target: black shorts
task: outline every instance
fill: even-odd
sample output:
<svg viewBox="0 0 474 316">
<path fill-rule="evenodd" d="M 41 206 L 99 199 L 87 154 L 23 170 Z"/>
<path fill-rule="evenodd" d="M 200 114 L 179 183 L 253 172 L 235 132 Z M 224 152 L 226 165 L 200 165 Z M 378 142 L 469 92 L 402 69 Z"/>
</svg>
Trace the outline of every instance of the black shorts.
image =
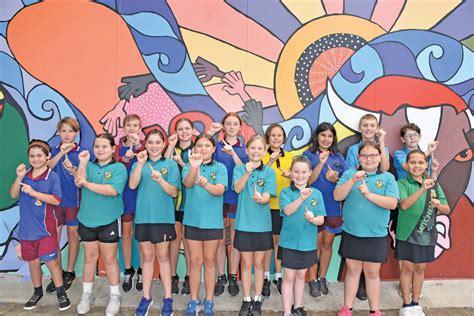
<svg viewBox="0 0 474 316">
<path fill-rule="evenodd" d="M 142 242 L 150 242 L 154 244 L 164 242 L 168 242 L 172 241 L 176 239 L 176 233 L 175 229 L 174 224 L 135 224 L 135 230 L 134 234 L 137 241 Z"/>
<path fill-rule="evenodd" d="M 85 226 L 79 222 L 78 229 L 78 233 L 80 237 L 82 242 L 91 242 L 98 241 L 104 243 L 117 243 L 121 235 L 121 219 L 119 218 L 109 224 L 92 228 Z"/>
<path fill-rule="evenodd" d="M 175 221 L 178 222 L 182 223 L 183 222 L 184 212 L 182 211 L 175 211 Z"/>
<path fill-rule="evenodd" d="M 381 237 L 358 237 L 350 234 L 342 230 L 342 236 L 340 245 L 339 250 L 339 254 L 344 258 L 367 262 L 382 263 L 386 262 L 388 255 L 387 236 Z"/>
<path fill-rule="evenodd" d="M 278 247 L 277 258 L 281 260 L 281 263 L 283 267 L 296 270 L 309 268 L 314 265 L 318 263 L 317 250 L 309 251 L 300 251 L 286 248 Z"/>
<path fill-rule="evenodd" d="M 223 238 L 223 229 L 203 229 L 196 227 L 185 225 L 185 239 L 194 240 L 204 241 L 209 240 L 219 240 Z"/>
<path fill-rule="evenodd" d="M 272 231 L 273 235 L 280 235 L 280 234 L 282 227 L 282 223 L 283 219 L 280 215 L 280 211 L 275 209 L 271 209 L 272 228 Z"/>
<path fill-rule="evenodd" d="M 395 250 L 395 257 L 399 260 L 404 260 L 409 261 L 413 263 L 428 263 L 434 261 L 435 257 L 435 246 L 424 246 L 412 244 L 407 241 L 397 240 Z"/>
<path fill-rule="evenodd" d="M 248 232 L 240 231 L 236 230 L 235 232 L 233 244 L 234 248 L 242 252 L 246 252 L 263 251 L 269 250 L 273 248 L 273 237 L 272 232 Z"/>
</svg>

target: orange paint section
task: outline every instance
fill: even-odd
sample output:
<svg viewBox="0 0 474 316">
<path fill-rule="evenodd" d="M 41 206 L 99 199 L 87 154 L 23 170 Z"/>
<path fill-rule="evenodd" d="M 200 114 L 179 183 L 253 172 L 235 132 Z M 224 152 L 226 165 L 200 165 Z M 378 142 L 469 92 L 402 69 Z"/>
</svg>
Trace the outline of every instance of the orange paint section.
<svg viewBox="0 0 474 316">
<path fill-rule="evenodd" d="M 11 21 L 8 28 L 8 39 L 11 50 L 20 64 L 32 75 L 57 90 L 75 105 L 88 119 L 97 131 L 103 130 L 98 120 L 119 101 L 117 89 L 120 85 L 121 77 L 150 73 L 144 63 L 126 24 L 119 15 L 105 6 L 87 1 L 65 1 L 51 0 L 29 6 L 20 11 Z"/>
</svg>

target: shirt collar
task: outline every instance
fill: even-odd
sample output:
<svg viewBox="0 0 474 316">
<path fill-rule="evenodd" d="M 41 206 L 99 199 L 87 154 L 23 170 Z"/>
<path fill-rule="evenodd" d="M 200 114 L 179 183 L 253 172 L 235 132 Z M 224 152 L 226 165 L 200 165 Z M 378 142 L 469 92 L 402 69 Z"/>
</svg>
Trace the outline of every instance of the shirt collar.
<svg viewBox="0 0 474 316">
<path fill-rule="evenodd" d="M 237 147 L 242 147 L 243 145 L 240 139 L 241 138 L 237 138 L 237 142 L 230 146 Z M 224 143 L 224 139 L 223 139 L 219 141 L 222 145 L 226 145 Z"/>
<path fill-rule="evenodd" d="M 100 165 L 97 159 L 92 163 L 94 163 L 98 166 L 102 168 L 109 165 L 116 163 L 116 161 L 113 157 L 112 159 L 108 164 L 104 165 Z"/>
<path fill-rule="evenodd" d="M 291 181 L 290 186 L 290 188 L 294 191 L 298 191 L 296 190 L 300 191 L 299 190 L 295 185 L 293 181 Z M 309 188 L 308 184 L 307 183 L 306 188 Z"/>
<path fill-rule="evenodd" d="M 26 176 L 32 180 L 47 180 L 49 177 L 51 170 L 48 166 L 47 169 L 41 174 L 35 178 L 33 178 L 33 168 L 31 168 L 27 171 Z"/>
<path fill-rule="evenodd" d="M 408 173 L 407 178 L 408 182 L 412 184 L 415 183 L 420 184 L 420 182 L 419 182 L 415 179 L 409 174 Z M 424 176 L 421 178 L 424 180 L 427 178 Z"/>
<path fill-rule="evenodd" d="M 189 146 L 185 148 L 181 148 L 179 144 L 178 144 L 174 147 L 177 148 L 184 152 L 184 151 L 191 150 L 193 146 L 193 142 L 191 142 Z"/>
<path fill-rule="evenodd" d="M 160 161 L 163 161 L 167 159 L 163 156 L 161 157 L 157 160 L 155 161 L 150 160 L 152 159 L 148 159 L 148 162 L 151 163 L 155 164 L 156 163 Z"/>
</svg>

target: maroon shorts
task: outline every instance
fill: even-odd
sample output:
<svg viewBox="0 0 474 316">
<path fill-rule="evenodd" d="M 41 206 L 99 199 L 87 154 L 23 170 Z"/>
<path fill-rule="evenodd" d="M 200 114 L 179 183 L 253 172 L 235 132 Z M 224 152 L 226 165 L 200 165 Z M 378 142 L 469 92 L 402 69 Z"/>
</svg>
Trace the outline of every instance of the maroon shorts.
<svg viewBox="0 0 474 316">
<path fill-rule="evenodd" d="M 78 206 L 77 208 L 69 208 L 56 206 L 55 205 L 54 210 L 55 217 L 57 221 L 57 226 L 67 225 L 68 226 L 77 226 L 79 222 L 78 223 L 77 215 L 79 210 Z"/>
<path fill-rule="evenodd" d="M 134 219 L 135 213 L 126 213 L 124 214 L 123 214 L 121 219 L 122 221 L 122 223 L 127 222 L 132 222 Z"/>
<path fill-rule="evenodd" d="M 235 219 L 236 217 L 237 205 L 225 203 L 223 205 L 223 217 L 226 218 Z"/>
<path fill-rule="evenodd" d="M 57 238 L 54 236 L 48 236 L 38 240 L 20 240 L 21 254 L 22 260 L 27 261 L 32 261 L 38 258 L 43 262 L 54 260 L 58 257 L 58 247 Z"/>
</svg>

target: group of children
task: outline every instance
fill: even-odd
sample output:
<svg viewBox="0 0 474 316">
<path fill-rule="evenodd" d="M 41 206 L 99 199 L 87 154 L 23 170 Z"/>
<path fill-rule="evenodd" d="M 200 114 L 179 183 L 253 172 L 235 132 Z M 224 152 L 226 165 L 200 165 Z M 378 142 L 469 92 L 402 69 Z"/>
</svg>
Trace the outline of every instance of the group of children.
<svg viewBox="0 0 474 316">
<path fill-rule="evenodd" d="M 364 275 L 371 315 L 380 315 L 380 266 L 388 259 L 387 232 L 391 210 L 399 208 L 395 256 L 401 263 L 400 288 L 404 299 L 399 315 L 424 315 L 418 304 L 426 263 L 434 260 L 436 234 L 434 222 L 437 213 L 447 214 L 450 210 L 442 190 L 435 178 L 438 164 L 432 155 L 437 143 L 430 143 L 427 152 L 419 150 L 420 130 L 415 124 L 408 124 L 401 129 L 401 138 L 407 147 L 394 152 L 395 167 L 399 181 L 389 172 L 389 152 L 385 144 L 385 131 L 379 128 L 376 116 L 366 115 L 360 119 L 361 141 L 348 149 L 346 159 L 338 150 L 336 130 L 330 123 L 322 123 L 317 128 L 307 150 L 297 157 L 283 150 L 286 139 L 285 129 L 279 124 L 271 124 L 264 135 L 254 135 L 245 143 L 240 134 L 242 122 L 237 113 L 228 113 L 220 123 L 212 123 L 210 130 L 195 137 L 193 123 L 184 117 L 174 124 L 175 133 L 168 137 L 156 129 L 148 131 L 142 140 L 140 118 L 132 113 L 124 119 L 124 136 L 116 146 L 113 136 L 106 133 L 96 135 L 92 155 L 74 142 L 80 130 L 76 119 L 64 118 L 58 123 L 59 145 L 52 148 L 44 141 L 32 140 L 28 148 L 29 169 L 21 163 L 16 170 L 17 177 L 11 188 L 11 197 L 19 198 L 20 212 L 19 237 L 21 241 L 21 258 L 28 262 L 35 292 L 23 308 L 34 309 L 43 295 L 41 280 L 41 261 L 47 265 L 52 277 L 47 292 L 57 291 L 60 311 L 71 307 L 66 293 L 75 277 L 74 270 L 80 239 L 84 247 L 83 292 L 77 308 L 78 314 L 88 314 L 94 299 L 92 289 L 99 255 L 103 260 L 110 289 L 106 315 L 119 314 L 121 301 L 118 243 L 122 236 L 122 252 L 125 265 L 123 291 L 130 292 L 136 272 L 136 289 L 144 291 L 135 315 L 147 315 L 153 301 L 151 291 L 155 257 L 159 264 L 164 293 L 161 315 L 173 315 L 173 294 L 179 293 L 179 278 L 176 270 L 181 241 L 185 247 L 186 273 L 180 293 L 191 296 L 184 315 L 214 315 L 214 296 L 222 295 L 227 284 L 230 295 L 238 295 L 237 274 L 240 265 L 243 294 L 240 316 L 260 316 L 263 300 L 271 294 L 270 267 L 273 252 L 275 272 L 273 281 L 282 297 L 284 315 L 306 315 L 302 302 L 306 275 L 309 275 L 310 294 L 315 297 L 327 295 L 329 291 L 326 279 L 335 234 L 342 234 L 339 254 L 345 259 L 344 304 L 338 315 L 352 315 L 352 305 L 358 290 L 360 278 Z M 69 246 L 67 269 L 61 273 L 59 238 L 64 223 L 67 227 Z M 140 268 L 135 272 L 132 265 L 132 234 L 139 244 Z M 204 269 L 205 297 L 202 304 L 198 293 Z M 225 271 L 227 252 L 227 230 L 231 241 L 227 278 Z M 254 297 L 250 295 L 254 272 Z"/>
</svg>

